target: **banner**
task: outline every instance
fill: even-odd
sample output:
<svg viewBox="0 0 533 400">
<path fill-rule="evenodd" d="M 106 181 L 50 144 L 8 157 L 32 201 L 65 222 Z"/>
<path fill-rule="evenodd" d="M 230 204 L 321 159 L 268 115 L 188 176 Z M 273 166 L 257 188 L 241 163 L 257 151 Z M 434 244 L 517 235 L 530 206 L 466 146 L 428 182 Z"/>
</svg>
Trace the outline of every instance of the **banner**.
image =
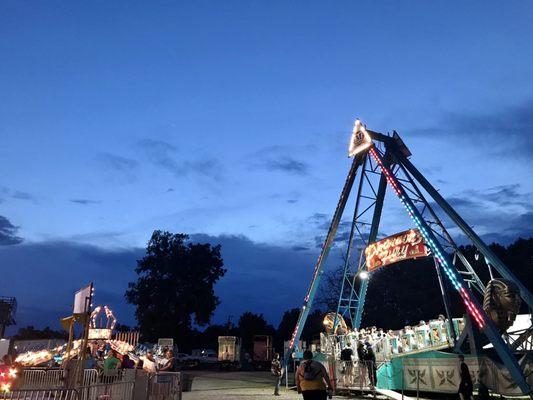
<svg viewBox="0 0 533 400">
<path fill-rule="evenodd" d="M 365 252 L 367 270 L 370 272 L 380 267 L 386 266 L 404 260 L 428 256 L 429 252 L 424 243 L 423 238 L 418 229 L 412 229 L 394 235 L 370 244 L 366 247 Z"/>
</svg>

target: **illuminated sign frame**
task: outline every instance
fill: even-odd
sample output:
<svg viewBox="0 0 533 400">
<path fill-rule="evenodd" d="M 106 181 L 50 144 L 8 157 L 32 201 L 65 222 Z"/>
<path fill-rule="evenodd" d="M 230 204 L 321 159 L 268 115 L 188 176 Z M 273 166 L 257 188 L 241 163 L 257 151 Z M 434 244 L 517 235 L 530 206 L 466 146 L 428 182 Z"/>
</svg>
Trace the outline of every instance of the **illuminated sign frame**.
<svg viewBox="0 0 533 400">
<path fill-rule="evenodd" d="M 348 155 L 349 157 L 353 157 L 358 154 L 364 150 L 368 149 L 372 143 L 372 140 L 365 127 L 359 119 L 356 119 L 354 125 L 352 135 L 350 139 Z"/>
<path fill-rule="evenodd" d="M 112 339 L 112 329 L 104 328 L 90 328 L 88 334 L 88 339 L 91 340 L 98 340 L 96 339 L 104 340 L 102 339 L 108 340 Z"/>
<path fill-rule="evenodd" d="M 405 260 L 429 256 L 429 251 L 425 244 L 422 236 L 418 229 L 411 229 L 396 234 L 370 244 L 365 248 L 366 266 L 368 271 L 370 272 L 378 268 L 382 267 Z"/>
</svg>

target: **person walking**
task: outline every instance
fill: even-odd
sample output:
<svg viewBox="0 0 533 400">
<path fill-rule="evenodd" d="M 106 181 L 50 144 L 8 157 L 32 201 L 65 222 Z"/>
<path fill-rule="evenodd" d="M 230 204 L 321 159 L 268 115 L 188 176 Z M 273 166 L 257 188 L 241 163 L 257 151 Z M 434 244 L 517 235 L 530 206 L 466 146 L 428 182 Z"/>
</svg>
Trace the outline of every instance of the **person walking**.
<svg viewBox="0 0 533 400">
<path fill-rule="evenodd" d="M 279 390 L 280 388 L 283 372 L 280 360 L 280 355 L 279 353 L 275 353 L 273 359 L 271 363 L 271 371 L 273 375 L 274 375 L 276 380 L 275 383 L 274 395 L 276 396 L 280 396 Z"/>
<path fill-rule="evenodd" d="M 464 356 L 459 354 L 460 366 L 460 374 L 459 395 L 461 400 L 471 400 L 473 392 L 473 386 L 471 377 L 470 372 L 468 367 L 464 361 Z"/>
<path fill-rule="evenodd" d="M 320 363 L 313 360 L 313 353 L 309 350 L 304 350 L 303 357 L 304 360 L 298 367 L 296 375 L 296 382 L 298 393 L 302 394 L 304 400 L 325 400 L 332 397 L 333 390 L 331 384 L 329 376 L 324 366 Z"/>
</svg>

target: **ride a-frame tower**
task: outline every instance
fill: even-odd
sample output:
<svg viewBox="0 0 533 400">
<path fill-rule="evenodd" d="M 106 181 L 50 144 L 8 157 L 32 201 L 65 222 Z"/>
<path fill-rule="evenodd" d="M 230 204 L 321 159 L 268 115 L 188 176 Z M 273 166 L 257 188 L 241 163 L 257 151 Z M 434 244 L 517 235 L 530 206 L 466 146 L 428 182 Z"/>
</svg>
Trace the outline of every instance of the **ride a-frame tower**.
<svg viewBox="0 0 533 400">
<path fill-rule="evenodd" d="M 361 254 L 359 263 L 355 266 L 350 262 L 354 241 L 359 241 L 362 248 L 376 241 L 387 187 L 391 188 L 420 232 L 434 260 L 447 314 L 450 322 L 447 287 L 454 288 L 462 299 L 468 314 L 478 328 L 492 344 L 501 361 L 510 373 L 518 388 L 525 394 L 532 393 L 513 352 L 513 348 L 507 343 L 484 311 L 474 292 L 483 293 L 485 286 L 454 241 L 439 216 L 445 214 L 464 234 L 484 257 L 489 267 L 494 269 L 503 278 L 514 283 L 518 288 L 522 299 L 527 305 L 529 310 L 533 310 L 533 297 L 525 287 L 409 160 L 411 154 L 397 133 L 390 136 L 368 130 L 360 121 L 356 120 L 349 153 L 353 160 L 323 246 L 315 266 L 312 280 L 308 290 L 285 357 L 286 363 L 299 340 L 319 285 L 324 265 L 336 234 L 350 194 L 356 181 L 357 185 L 354 210 L 344 267 L 344 273 L 338 305 L 337 314 L 347 318 L 355 329 L 360 327 L 368 283 L 368 279 L 359 279 L 358 286 L 355 281 L 363 272 L 367 274 L 365 261 Z M 450 284 L 443 284 L 446 277 Z"/>
</svg>

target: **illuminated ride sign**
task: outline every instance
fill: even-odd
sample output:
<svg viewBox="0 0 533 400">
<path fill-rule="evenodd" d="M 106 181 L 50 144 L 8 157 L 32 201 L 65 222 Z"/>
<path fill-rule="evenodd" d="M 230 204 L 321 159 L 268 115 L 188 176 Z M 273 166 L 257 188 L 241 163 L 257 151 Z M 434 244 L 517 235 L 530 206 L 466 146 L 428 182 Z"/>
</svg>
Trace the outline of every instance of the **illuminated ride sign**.
<svg viewBox="0 0 533 400">
<path fill-rule="evenodd" d="M 365 250 L 366 265 L 369 272 L 381 267 L 386 266 L 403 260 L 429 256 L 428 250 L 424 243 L 423 238 L 418 229 L 412 229 L 394 235 L 368 245 Z"/>
<path fill-rule="evenodd" d="M 88 332 L 88 339 L 91 340 L 98 340 L 96 339 L 104 340 L 108 340 L 112 339 L 112 329 L 102 328 L 90 328 Z"/>
<path fill-rule="evenodd" d="M 349 146 L 348 156 L 352 157 L 356 155 L 366 149 L 369 148 L 372 143 L 371 138 L 366 129 L 359 119 L 356 119 L 355 122 Z"/>
</svg>

